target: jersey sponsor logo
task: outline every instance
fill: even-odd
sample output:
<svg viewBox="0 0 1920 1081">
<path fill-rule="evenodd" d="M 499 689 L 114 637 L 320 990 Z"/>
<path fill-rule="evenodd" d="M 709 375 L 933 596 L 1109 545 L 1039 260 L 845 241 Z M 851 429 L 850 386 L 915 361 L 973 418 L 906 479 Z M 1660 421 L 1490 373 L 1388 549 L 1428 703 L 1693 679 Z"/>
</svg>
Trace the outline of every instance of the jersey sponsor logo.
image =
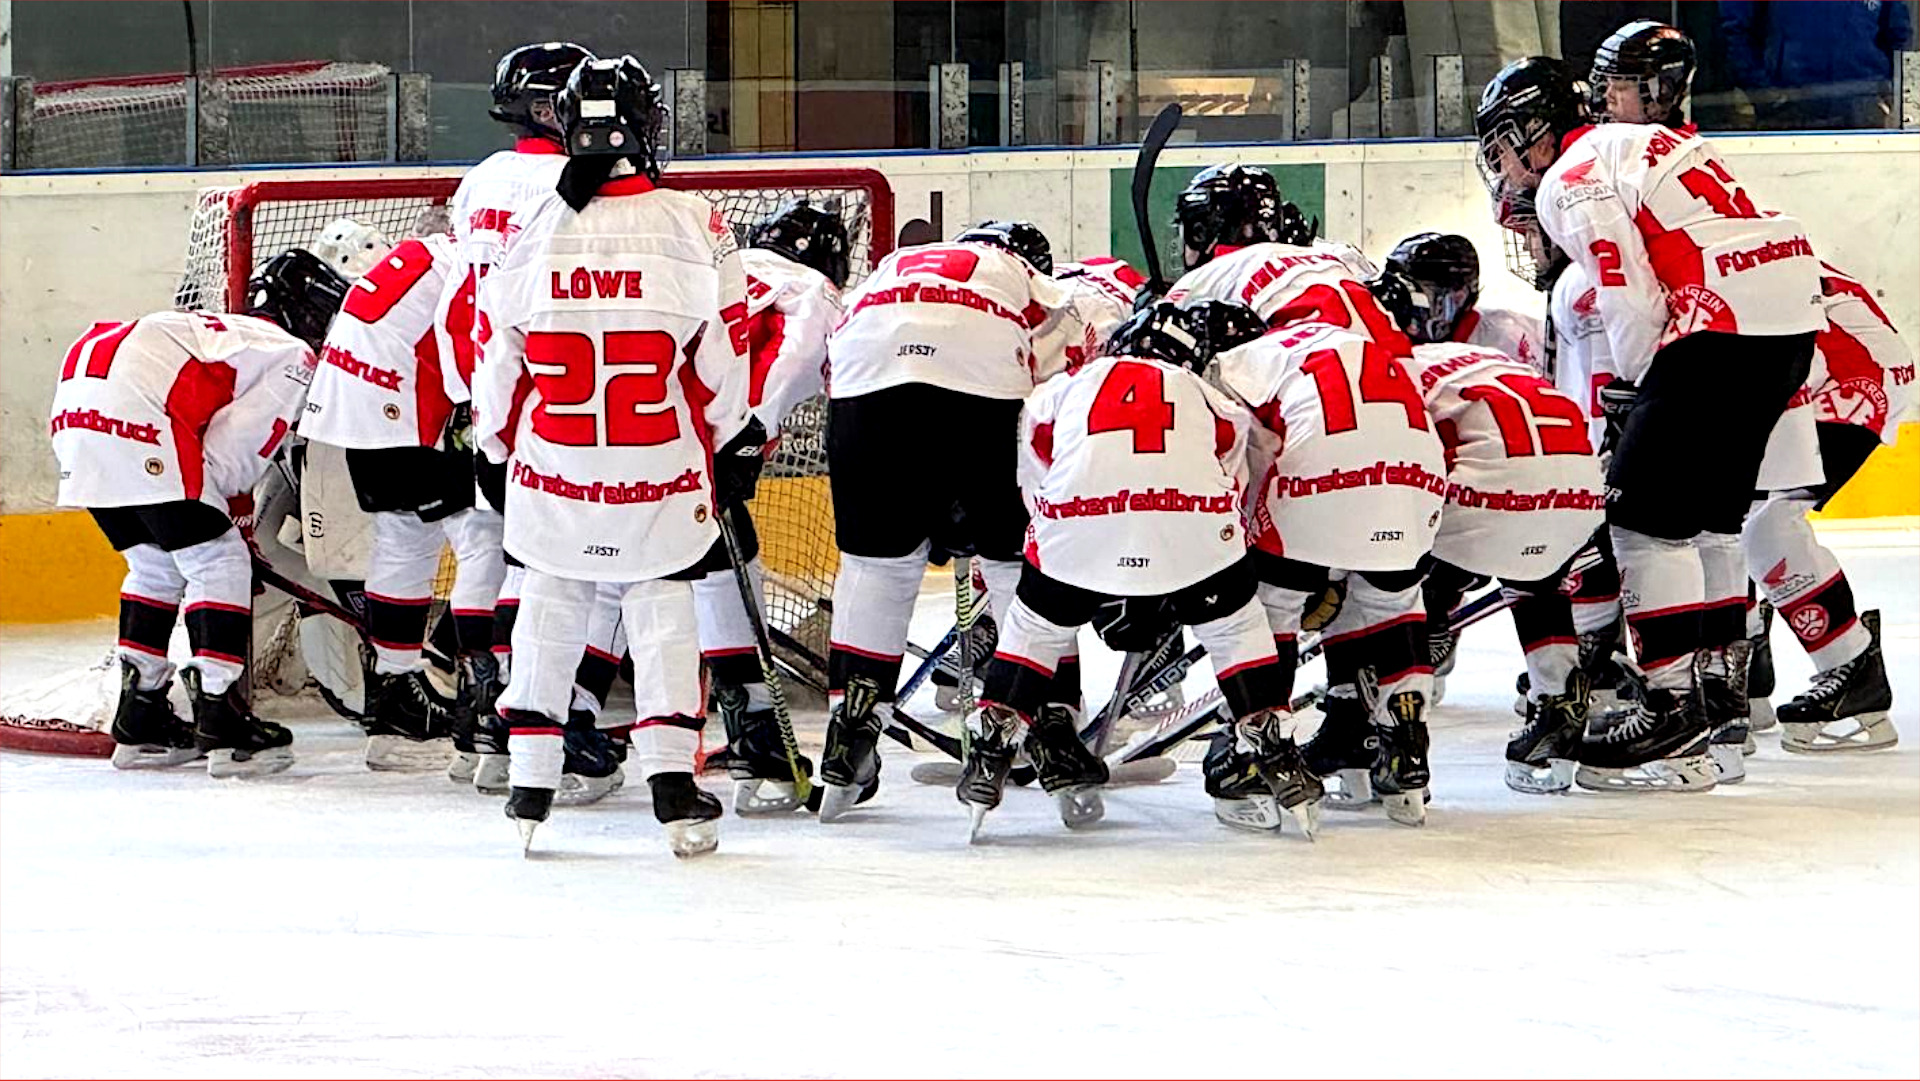
<svg viewBox="0 0 1920 1081">
<path fill-rule="evenodd" d="M 1592 489 L 1561 489 L 1551 488 L 1544 492 L 1522 492 L 1509 489 L 1502 491 L 1482 491 L 1466 485 L 1448 483 L 1446 495 L 1449 504 L 1465 508 L 1513 512 L 1572 510 L 1577 511 L 1604 511 L 1604 495 Z"/>
<path fill-rule="evenodd" d="M 642 480 L 609 484 L 600 480 L 585 484 L 572 481 L 557 474 L 541 474 L 523 462 L 515 461 L 512 466 L 512 481 L 523 487 L 570 500 L 611 505 L 628 505 L 658 502 L 675 495 L 699 493 L 703 490 L 702 471 L 690 468 L 672 480 L 663 482 Z M 704 520 L 699 514 L 696 520 Z"/>
<path fill-rule="evenodd" d="M 160 445 L 159 429 L 156 425 L 138 423 L 108 416 L 95 409 L 67 410 L 53 416 L 50 423 L 50 435 L 69 429 L 87 430 L 150 445 Z"/>
<path fill-rule="evenodd" d="M 1036 511 L 1040 516 L 1053 519 L 1099 516 L 1131 512 L 1160 512 L 1218 514 L 1238 513 L 1238 500 L 1234 494 L 1200 495 L 1185 493 L 1173 488 L 1150 488 L 1140 492 L 1124 489 L 1110 495 L 1079 497 L 1058 504 L 1039 497 L 1035 497 Z"/>
<path fill-rule="evenodd" d="M 400 390 L 401 376 L 398 371 L 380 368 L 361 360 L 349 351 L 328 343 L 323 350 L 322 361 L 370 384 L 392 391 Z"/>
<path fill-rule="evenodd" d="M 1430 472 L 1418 463 L 1401 461 L 1390 465 L 1383 460 L 1368 466 L 1351 470 L 1332 470 L 1324 474 L 1306 477 L 1280 475 L 1275 478 L 1274 496 L 1280 498 L 1300 498 L 1353 488 L 1383 486 L 1411 487 L 1442 496 L 1448 491 L 1446 479 Z"/>
<path fill-rule="evenodd" d="M 638 270 L 603 270 L 575 266 L 563 281 L 561 270 L 551 270 L 551 298 L 556 299 L 611 299 L 616 298 L 639 299 L 643 297 L 642 272 Z"/>
<path fill-rule="evenodd" d="M 1597 288 L 1589 287 L 1576 298 L 1572 306 L 1573 313 L 1578 317 L 1584 319 L 1597 317 L 1598 313 L 1597 296 Z"/>
<path fill-rule="evenodd" d="M 1798 596 L 1817 583 L 1813 575 L 1805 573 L 1792 573 L 1789 569 L 1787 560 L 1783 559 L 1778 562 L 1763 575 L 1762 581 L 1769 594 L 1776 597 L 1787 598 Z"/>
<path fill-rule="evenodd" d="M 1323 266 L 1344 268 L 1344 263 L 1335 255 L 1320 253 L 1293 256 L 1281 256 L 1269 259 L 1254 271 L 1240 291 L 1241 302 L 1251 305 L 1253 299 L 1292 269 L 1301 266 Z"/>
<path fill-rule="evenodd" d="M 1804 234 L 1780 241 L 1772 241 L 1755 248 L 1721 253 L 1715 257 L 1715 265 L 1720 276 L 1725 277 L 1752 269 L 1778 260 L 1803 257 L 1814 258 L 1814 252 Z"/>
<path fill-rule="evenodd" d="M 1497 353 L 1464 352 L 1460 355 L 1436 362 L 1423 369 L 1420 376 L 1422 392 L 1429 391 L 1439 382 L 1447 376 L 1474 365 L 1482 363 L 1510 363 L 1509 358 Z"/>
</svg>

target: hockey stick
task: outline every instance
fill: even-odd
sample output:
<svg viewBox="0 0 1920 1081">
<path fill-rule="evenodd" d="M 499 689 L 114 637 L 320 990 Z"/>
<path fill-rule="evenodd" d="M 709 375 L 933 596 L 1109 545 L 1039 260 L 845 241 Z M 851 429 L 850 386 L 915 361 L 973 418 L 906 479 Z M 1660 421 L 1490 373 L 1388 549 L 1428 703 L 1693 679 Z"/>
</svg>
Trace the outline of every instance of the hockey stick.
<svg viewBox="0 0 1920 1081">
<path fill-rule="evenodd" d="M 1131 183 L 1132 206 L 1148 272 L 1145 291 L 1155 298 L 1165 295 L 1170 286 L 1164 275 L 1159 251 L 1155 243 L 1149 215 L 1149 200 L 1151 184 L 1159 156 L 1182 118 L 1182 107 L 1177 103 L 1170 103 L 1155 116 L 1141 144 L 1134 167 Z"/>
<path fill-rule="evenodd" d="M 960 712 L 963 722 L 962 747 L 967 744 L 965 721 L 974 711 L 975 696 L 973 684 L 973 638 L 972 631 L 976 613 L 975 607 L 976 601 L 972 580 L 972 557 L 955 553 L 952 559 L 956 618 L 955 629 L 960 675 L 958 682 Z"/>
<path fill-rule="evenodd" d="M 776 663 L 771 639 L 758 596 L 732 523 L 730 509 L 721 509 L 714 517 L 727 552 L 745 612 L 754 631 L 757 653 L 764 683 L 767 688 L 779 735 L 794 781 L 794 795 L 802 806 L 807 804 L 812 791 L 812 781 L 800 763 L 801 758 L 784 694 L 783 683 Z"/>
</svg>

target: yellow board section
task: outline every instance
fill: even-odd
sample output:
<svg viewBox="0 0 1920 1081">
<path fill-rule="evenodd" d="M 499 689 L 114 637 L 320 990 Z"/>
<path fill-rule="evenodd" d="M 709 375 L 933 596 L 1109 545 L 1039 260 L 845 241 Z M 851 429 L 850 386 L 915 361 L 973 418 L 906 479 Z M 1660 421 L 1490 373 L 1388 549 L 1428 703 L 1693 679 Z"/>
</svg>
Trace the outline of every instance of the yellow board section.
<svg viewBox="0 0 1920 1081">
<path fill-rule="evenodd" d="M 1880 447 L 1842 491 L 1835 496 L 1817 518 L 1867 518 L 1920 515 L 1920 423 L 1902 424 L 1897 445 Z"/>
<path fill-rule="evenodd" d="M 126 569 L 123 559 L 111 548 L 87 512 L 63 511 L 44 514 L 0 516 L 0 623 L 69 621 L 116 615 L 118 608 L 118 595 Z"/>
</svg>

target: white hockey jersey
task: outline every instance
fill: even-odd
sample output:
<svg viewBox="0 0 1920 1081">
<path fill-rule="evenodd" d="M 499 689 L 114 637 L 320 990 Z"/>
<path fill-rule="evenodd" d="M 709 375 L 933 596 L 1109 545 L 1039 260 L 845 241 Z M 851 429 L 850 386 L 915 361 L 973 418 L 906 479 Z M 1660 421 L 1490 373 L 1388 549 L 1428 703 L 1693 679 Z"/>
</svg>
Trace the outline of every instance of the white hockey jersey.
<svg viewBox="0 0 1920 1081">
<path fill-rule="evenodd" d="M 1243 247 L 1221 246 L 1212 260 L 1182 276 L 1169 292 L 1168 299 L 1177 302 L 1198 299 L 1233 301 L 1252 307 L 1270 326 L 1280 327 L 1306 322 L 1347 329 L 1385 346 L 1394 356 L 1405 356 L 1412 345 L 1364 284 L 1379 273 L 1378 267 L 1356 248 L 1328 241 L 1317 241 L 1310 249 L 1275 243 L 1261 243 Z"/>
<path fill-rule="evenodd" d="M 1067 293 L 1068 301 L 1059 319 L 1047 326 L 1046 340 L 1035 348 L 1042 357 L 1057 358 L 1066 371 L 1074 371 L 1095 357 L 1111 331 L 1132 315 L 1138 291 L 1146 280 L 1126 262 L 1112 257 L 1096 257 L 1055 267 L 1055 278 Z M 1056 372 L 1043 370 L 1038 373 L 1043 380 Z"/>
<path fill-rule="evenodd" d="M 841 316 L 841 293 L 822 273 L 771 251 L 747 247 L 740 254 L 746 276 L 749 347 L 752 374 L 748 404 L 769 434 L 778 433 L 781 422 L 795 405 L 824 391 L 828 336 Z"/>
<path fill-rule="evenodd" d="M 456 276 L 453 238 L 435 235 L 404 240 L 354 285 L 327 335 L 299 429 L 303 437 L 353 450 L 438 445 L 452 408 L 442 371 L 441 341 L 447 337 L 435 321 L 448 279 Z"/>
<path fill-rule="evenodd" d="M 51 408 L 50 433 L 60 469 L 59 505 L 74 507 L 118 507 L 196 499 L 224 509 L 227 497 L 252 491 L 299 413 L 316 364 L 309 346 L 272 323 L 249 316 L 222 313 L 164 311 L 129 322 L 95 324 L 66 352 Z"/>
<path fill-rule="evenodd" d="M 1476 307 L 1468 312 L 1457 324 L 1451 342 L 1485 347 L 1520 361 L 1546 376 L 1545 338 L 1542 320 L 1511 309 Z"/>
<path fill-rule="evenodd" d="M 1218 377 L 1226 390 L 1246 405 L 1272 439 L 1255 438 L 1254 489 L 1250 499 L 1254 545 L 1264 551 L 1319 566 L 1358 571 L 1411 569 L 1430 549 L 1447 486 L 1444 456 L 1418 389 L 1399 360 L 1384 347 L 1350 330 L 1307 322 L 1274 331 L 1218 356 Z"/>
<path fill-rule="evenodd" d="M 1591 537 L 1604 518 L 1605 495 L 1602 474 L 1581 406 L 1555 388 L 1535 368 L 1505 354 L 1480 346 L 1445 343 L 1416 346 L 1407 367 L 1417 381 L 1446 453 L 1448 474 L 1446 505 L 1433 548 L 1434 556 L 1457 567 L 1514 581 L 1535 581 L 1551 575 Z"/>
<path fill-rule="evenodd" d="M 1643 378 L 1658 348 L 1687 335 L 1707 331 L 1752 335 L 1788 335 L 1818 331 L 1826 325 L 1820 302 L 1819 265 L 1801 223 L 1787 215 L 1763 215 L 1706 140 L 1656 125 L 1604 124 L 1576 135 L 1543 180 L 1536 202 L 1541 227 L 1593 280 L 1616 364 L 1623 377 L 1637 383 Z"/>
<path fill-rule="evenodd" d="M 1876 432 L 1884 444 L 1895 444 L 1900 424 L 1920 419 L 1920 395 L 1916 395 L 1914 355 L 1898 337 L 1886 315 L 1865 286 L 1836 268 L 1822 263 L 1824 304 L 1829 326 L 1817 336 L 1813 373 L 1809 380 L 1818 421 L 1858 425 Z"/>
<path fill-rule="evenodd" d="M 1065 362 L 1035 353 L 1036 344 L 1048 347 L 1047 325 L 1068 303 L 1067 294 L 1055 281 L 1034 271 L 1025 261 L 1003 249 L 985 244 L 939 243 L 896 250 L 846 298 L 846 314 L 829 339 L 828 393 L 831 398 L 848 398 L 904 384 L 924 384 L 991 399 L 1025 399 L 1042 372 L 1058 370 Z"/>
<path fill-rule="evenodd" d="M 1050 577 L 1087 590 L 1115 596 L 1158 596 L 1198 583 L 1245 557 L 1247 545 L 1240 515 L 1248 475 L 1247 442 L 1252 419 L 1245 409 L 1186 369 L 1155 360 L 1126 357 L 1102 357 L 1041 384 L 1025 404 L 1021 421 L 1018 480 L 1031 514 L 1025 559 Z"/>
<path fill-rule="evenodd" d="M 1580 405 L 1587 416 L 1590 441 L 1596 449 L 1603 444 L 1606 426 L 1598 390 L 1619 376 L 1613 366 L 1607 330 L 1598 307 L 1597 289 L 1578 264 L 1569 264 L 1556 278 L 1550 296 L 1550 320 L 1553 336 L 1552 379 L 1557 389 Z"/>
<path fill-rule="evenodd" d="M 490 460 L 508 463 L 504 549 L 532 568 L 571 579 L 621 582 L 657 578 L 693 565 L 715 542 L 711 454 L 747 425 L 746 280 L 731 232 L 711 205 L 695 194 L 656 189 L 644 176 L 631 175 L 608 182 L 578 215 L 554 192 L 514 213 L 521 230 L 485 283 L 489 325 L 474 383 L 475 436 Z"/>
<path fill-rule="evenodd" d="M 512 149 L 495 152 L 468 171 L 455 192 L 450 206 L 458 270 L 447 276 L 436 316 L 448 398 L 457 403 L 468 400 L 479 332 L 478 283 L 501 258 L 506 240 L 523 228 L 525 206 L 553 192 L 567 160 L 563 146 L 550 140 L 532 137 L 519 139 Z"/>
</svg>

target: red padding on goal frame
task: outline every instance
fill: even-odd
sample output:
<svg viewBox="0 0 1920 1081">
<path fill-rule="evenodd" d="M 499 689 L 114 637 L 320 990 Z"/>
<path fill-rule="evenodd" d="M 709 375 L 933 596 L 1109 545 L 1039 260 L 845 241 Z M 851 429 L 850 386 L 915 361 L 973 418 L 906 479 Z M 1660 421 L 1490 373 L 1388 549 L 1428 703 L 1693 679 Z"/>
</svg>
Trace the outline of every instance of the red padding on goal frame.
<svg viewBox="0 0 1920 1081">
<path fill-rule="evenodd" d="M 104 732 L 66 728 L 29 727 L 0 722 L 0 750 L 95 758 L 107 758 L 113 754 L 115 745 L 110 735 Z"/>
</svg>

